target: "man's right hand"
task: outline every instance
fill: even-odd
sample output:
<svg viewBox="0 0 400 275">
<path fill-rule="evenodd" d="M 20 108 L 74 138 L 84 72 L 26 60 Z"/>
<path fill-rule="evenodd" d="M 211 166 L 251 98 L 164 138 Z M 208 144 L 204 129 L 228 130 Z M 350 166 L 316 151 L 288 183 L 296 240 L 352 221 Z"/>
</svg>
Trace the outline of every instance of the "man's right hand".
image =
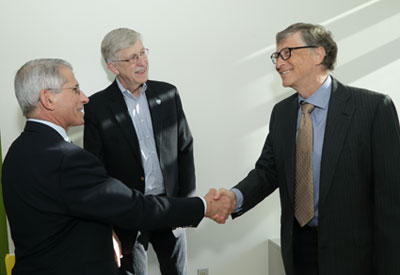
<svg viewBox="0 0 400 275">
<path fill-rule="evenodd" d="M 212 219 L 218 223 L 222 224 L 226 221 L 230 214 L 234 211 L 236 203 L 236 196 L 233 191 L 224 189 L 217 190 L 212 187 L 204 198 L 206 200 L 207 206 L 206 217 Z"/>
</svg>

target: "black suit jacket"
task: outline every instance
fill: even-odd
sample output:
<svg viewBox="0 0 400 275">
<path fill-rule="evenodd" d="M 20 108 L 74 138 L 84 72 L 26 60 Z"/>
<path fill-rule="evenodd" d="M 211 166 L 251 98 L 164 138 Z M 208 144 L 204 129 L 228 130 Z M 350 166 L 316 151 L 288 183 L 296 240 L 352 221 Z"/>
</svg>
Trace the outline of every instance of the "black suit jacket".
<svg viewBox="0 0 400 275">
<path fill-rule="evenodd" d="M 54 130 L 46 125 L 34 122 L 27 122 L 25 130 L 11 146 L 4 161 L 2 178 L 4 202 L 10 224 L 12 237 L 15 245 L 16 263 L 13 271 L 14 275 L 45 274 L 91 274 L 117 274 L 117 268 L 114 260 L 112 240 L 112 225 L 127 229 L 152 230 L 159 228 L 198 225 L 204 214 L 203 202 L 198 198 L 173 199 L 154 196 L 144 196 L 139 192 L 130 189 L 116 179 L 109 177 L 101 162 L 93 155 L 77 146 L 67 142 Z"/>
<path fill-rule="evenodd" d="M 400 274 L 400 134 L 398 117 L 394 106 L 389 96 L 343 85 L 334 78 L 329 106 L 321 161 L 318 239 L 318 255 L 320 275 L 361 275 L 376 274 L 383 275 Z M 244 202 L 242 214 L 253 207 L 279 187 L 282 213 L 281 218 L 281 243 L 284 265 L 288 275 L 293 275 L 293 246 L 295 163 L 296 131 L 298 108 L 297 93 L 278 103 L 274 108 L 271 117 L 268 135 L 260 157 L 254 169 L 236 187 L 244 194 Z"/>
<path fill-rule="evenodd" d="M 90 97 L 90 101 L 85 107 L 84 148 L 99 157 L 110 175 L 120 180 L 130 188 L 144 192 L 145 178 L 140 152 L 139 144 L 135 129 L 122 94 L 115 80 L 111 85 L 104 90 L 96 93 Z M 157 151 L 164 180 L 165 189 L 168 197 L 187 197 L 193 194 L 195 190 L 195 172 L 193 154 L 193 139 L 182 108 L 182 104 L 176 87 L 168 83 L 148 80 L 146 94 L 149 106 Z M 136 232 L 125 232 L 116 227 L 118 235 L 122 241 L 124 250 L 131 250 L 126 245 L 128 241 L 131 246 L 136 238 Z"/>
<path fill-rule="evenodd" d="M 104 90 L 96 93 L 90 97 L 89 103 L 85 105 L 85 116 L 84 145 L 85 149 L 93 153 L 101 159 L 110 175 L 124 182 L 129 187 L 144 192 L 144 173 L 138 140 L 132 120 L 128 112 L 125 102 L 115 80 L 111 85 Z M 148 81 L 146 93 L 152 120 L 155 141 L 167 195 L 173 197 L 187 197 L 195 192 L 195 178 L 193 154 L 193 140 L 182 107 L 180 98 L 175 86 L 164 82 Z"/>
</svg>

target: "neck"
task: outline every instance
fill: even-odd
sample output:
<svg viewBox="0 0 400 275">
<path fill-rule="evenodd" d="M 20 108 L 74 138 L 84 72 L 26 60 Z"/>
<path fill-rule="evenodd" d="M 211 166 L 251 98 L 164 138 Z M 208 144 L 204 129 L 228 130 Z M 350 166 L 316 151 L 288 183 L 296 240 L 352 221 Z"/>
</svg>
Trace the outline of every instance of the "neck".
<svg viewBox="0 0 400 275">
<path fill-rule="evenodd" d="M 135 97 L 139 97 L 140 93 L 141 93 L 143 84 L 134 83 L 136 84 L 130 83 L 119 77 L 118 78 L 118 79 L 125 89 L 126 89 L 132 93 Z"/>
<path fill-rule="evenodd" d="M 307 98 L 314 94 L 322 85 L 325 81 L 328 76 L 328 72 L 324 72 L 311 79 L 311 82 L 308 78 L 307 83 L 305 83 L 300 87 L 299 88 L 293 87 L 302 97 L 306 99 Z"/>
</svg>

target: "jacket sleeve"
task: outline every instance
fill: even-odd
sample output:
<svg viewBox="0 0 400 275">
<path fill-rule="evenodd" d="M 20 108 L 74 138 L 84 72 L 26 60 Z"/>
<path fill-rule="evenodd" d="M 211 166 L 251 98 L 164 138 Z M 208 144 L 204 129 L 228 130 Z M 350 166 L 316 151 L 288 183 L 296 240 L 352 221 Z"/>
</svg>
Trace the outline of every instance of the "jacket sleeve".
<svg viewBox="0 0 400 275">
<path fill-rule="evenodd" d="M 61 174 L 59 184 L 61 193 L 65 204 L 71 215 L 81 218 L 94 220 L 115 225 L 122 228 L 144 230 L 152 230 L 164 228 L 193 226 L 197 226 L 204 215 L 204 206 L 200 198 L 182 198 L 178 199 L 153 196 L 144 196 L 140 192 L 130 189 L 116 179 L 109 177 L 101 164 L 95 157 L 76 146 L 77 149 L 68 151 L 64 157 L 60 169 Z"/>
<path fill-rule="evenodd" d="M 274 154 L 273 143 L 273 135 L 275 119 L 275 111 L 273 111 L 271 115 L 269 130 L 270 132 L 267 137 L 260 156 L 255 165 L 255 168 L 250 171 L 246 177 L 234 187 L 238 189 L 243 193 L 243 204 L 241 209 L 238 213 L 234 213 L 233 217 L 240 216 L 258 204 L 275 190 L 278 186 L 277 173 Z"/>
<path fill-rule="evenodd" d="M 400 253 L 400 237 L 399 233 L 400 229 L 400 164 L 400 133 L 398 117 L 395 107 L 391 99 L 386 95 L 378 106 L 376 111 L 372 134 L 373 158 L 374 192 L 374 199 L 375 245 L 375 252 L 377 268 L 377 274 L 400 274 L 400 263 L 399 259 Z"/>
</svg>

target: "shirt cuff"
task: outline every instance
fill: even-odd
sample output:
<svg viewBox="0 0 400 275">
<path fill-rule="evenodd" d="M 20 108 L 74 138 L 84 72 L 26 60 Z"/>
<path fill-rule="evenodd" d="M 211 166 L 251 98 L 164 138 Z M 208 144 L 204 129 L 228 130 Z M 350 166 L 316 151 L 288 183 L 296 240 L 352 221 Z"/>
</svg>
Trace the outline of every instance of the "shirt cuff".
<svg viewBox="0 0 400 275">
<path fill-rule="evenodd" d="M 204 217 L 206 215 L 207 209 L 207 205 L 206 201 L 203 197 L 199 196 L 197 197 L 200 198 L 202 201 L 204 205 Z"/>
<path fill-rule="evenodd" d="M 234 212 L 235 213 L 240 211 L 241 209 L 242 211 L 243 202 L 244 200 L 242 192 L 239 189 L 235 188 L 230 189 L 235 193 L 236 197 L 236 206 Z"/>
</svg>

